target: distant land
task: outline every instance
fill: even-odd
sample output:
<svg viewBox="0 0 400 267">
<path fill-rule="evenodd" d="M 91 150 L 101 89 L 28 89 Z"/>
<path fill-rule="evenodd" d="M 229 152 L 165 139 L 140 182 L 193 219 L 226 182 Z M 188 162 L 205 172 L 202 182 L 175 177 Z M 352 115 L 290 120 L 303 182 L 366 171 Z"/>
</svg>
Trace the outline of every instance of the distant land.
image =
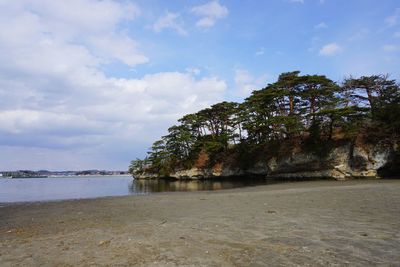
<svg viewBox="0 0 400 267">
<path fill-rule="evenodd" d="M 45 178 L 49 177 L 72 176 L 81 176 L 100 175 L 98 176 L 107 175 L 128 175 L 128 171 L 118 171 L 98 170 L 94 170 L 72 171 L 55 171 L 41 170 L 37 171 L 27 170 L 19 170 L 15 171 L 0 171 L 0 178 Z"/>
</svg>

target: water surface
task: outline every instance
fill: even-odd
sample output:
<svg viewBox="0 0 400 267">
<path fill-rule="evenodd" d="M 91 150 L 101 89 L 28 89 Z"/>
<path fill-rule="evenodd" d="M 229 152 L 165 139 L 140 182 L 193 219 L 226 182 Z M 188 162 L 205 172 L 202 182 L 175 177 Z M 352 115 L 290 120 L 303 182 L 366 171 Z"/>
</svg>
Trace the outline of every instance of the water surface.
<svg viewBox="0 0 400 267">
<path fill-rule="evenodd" d="M 208 180 L 191 181 L 161 180 L 135 180 L 128 176 L 77 176 L 75 177 L 37 178 L 28 178 L 22 179 L 18 178 L 10 179 L 0 179 L 0 203 L 41 201 L 73 199 L 92 198 L 111 196 L 137 195 L 161 192 L 186 191 L 218 190 L 263 184 L 267 184 L 266 180 L 257 178 Z"/>
</svg>

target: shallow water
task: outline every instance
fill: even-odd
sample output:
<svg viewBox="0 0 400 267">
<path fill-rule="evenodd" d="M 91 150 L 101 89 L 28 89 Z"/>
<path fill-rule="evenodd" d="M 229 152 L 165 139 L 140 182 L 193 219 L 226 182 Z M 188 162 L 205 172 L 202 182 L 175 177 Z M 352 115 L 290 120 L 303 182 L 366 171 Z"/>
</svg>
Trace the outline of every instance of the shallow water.
<svg viewBox="0 0 400 267">
<path fill-rule="evenodd" d="M 164 180 L 135 180 L 128 176 L 78 176 L 76 177 L 39 178 L 21 179 L 0 179 L 0 203 L 41 201 L 56 200 L 74 199 L 93 198 L 109 196 L 139 195 L 160 192 L 185 191 L 219 190 L 256 185 L 267 184 L 267 180 L 256 178 L 212 180 L 186 181 Z"/>
</svg>

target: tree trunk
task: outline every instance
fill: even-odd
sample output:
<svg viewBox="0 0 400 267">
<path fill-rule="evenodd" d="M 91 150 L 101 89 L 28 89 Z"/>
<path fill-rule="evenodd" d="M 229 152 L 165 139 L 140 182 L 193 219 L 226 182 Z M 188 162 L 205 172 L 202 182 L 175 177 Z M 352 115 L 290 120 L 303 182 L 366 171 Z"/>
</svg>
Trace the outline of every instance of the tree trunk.
<svg viewBox="0 0 400 267">
<path fill-rule="evenodd" d="M 368 99 L 371 109 L 371 114 L 374 118 L 375 110 L 374 101 L 372 93 L 372 89 L 370 87 L 366 87 L 366 91 L 367 93 Z"/>
<path fill-rule="evenodd" d="M 329 134 L 328 139 L 331 140 L 332 140 L 333 130 L 334 120 L 333 116 L 329 116 L 330 120 L 329 129 Z"/>
<path fill-rule="evenodd" d="M 312 125 L 315 121 L 315 103 L 316 99 L 315 96 L 312 96 L 310 100 L 310 114 L 312 115 L 312 119 L 311 123 Z"/>
<path fill-rule="evenodd" d="M 293 114 L 294 112 L 294 97 L 293 96 L 289 96 L 290 111 L 290 114 Z"/>
</svg>

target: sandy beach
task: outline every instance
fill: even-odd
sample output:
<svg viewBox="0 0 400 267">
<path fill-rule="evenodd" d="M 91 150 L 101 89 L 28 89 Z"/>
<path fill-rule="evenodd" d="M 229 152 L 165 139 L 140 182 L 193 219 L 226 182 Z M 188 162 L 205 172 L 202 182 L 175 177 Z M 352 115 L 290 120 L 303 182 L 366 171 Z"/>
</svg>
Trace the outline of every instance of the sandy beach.
<svg viewBox="0 0 400 267">
<path fill-rule="evenodd" d="M 342 182 L 328 181 L 288 183 L 209 192 L 163 193 L 144 196 L 115 197 L 99 199 L 5 205 L 0 206 L 0 266 L 378 266 L 400 266 L 400 180 L 357 180 Z"/>
</svg>

